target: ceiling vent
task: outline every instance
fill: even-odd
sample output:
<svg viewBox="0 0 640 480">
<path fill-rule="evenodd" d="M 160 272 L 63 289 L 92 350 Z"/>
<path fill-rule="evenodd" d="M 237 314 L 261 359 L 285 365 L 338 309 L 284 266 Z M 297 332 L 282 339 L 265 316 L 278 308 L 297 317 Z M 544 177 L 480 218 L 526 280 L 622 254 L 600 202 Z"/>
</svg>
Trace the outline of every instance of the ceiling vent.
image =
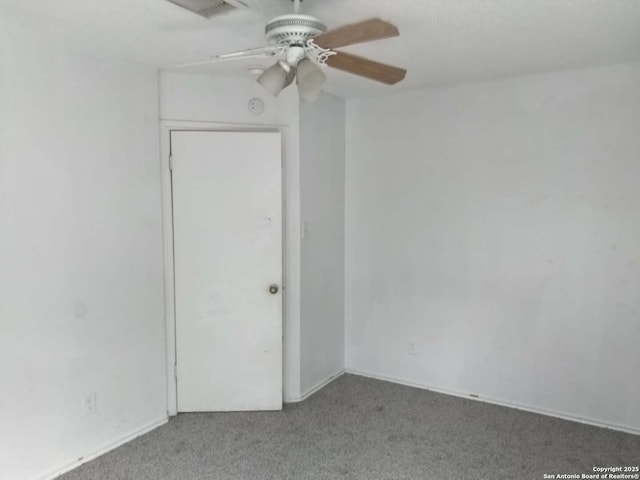
<svg viewBox="0 0 640 480">
<path fill-rule="evenodd" d="M 236 0 L 229 1 L 221 0 L 166 0 L 168 1 L 206 18 L 210 18 L 234 9 L 244 4 Z"/>
</svg>

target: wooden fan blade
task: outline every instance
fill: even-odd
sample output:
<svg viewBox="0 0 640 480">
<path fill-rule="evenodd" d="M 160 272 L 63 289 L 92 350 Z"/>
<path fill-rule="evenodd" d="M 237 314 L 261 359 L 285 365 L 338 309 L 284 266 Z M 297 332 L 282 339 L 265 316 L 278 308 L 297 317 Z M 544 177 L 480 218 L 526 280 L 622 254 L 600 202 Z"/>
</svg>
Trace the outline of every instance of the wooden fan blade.
<svg viewBox="0 0 640 480">
<path fill-rule="evenodd" d="M 399 82 L 405 78 L 407 71 L 403 69 L 380 63 L 358 56 L 342 52 L 337 52 L 337 54 L 328 57 L 326 64 L 334 68 L 387 84 L 392 85 Z"/>
<path fill-rule="evenodd" d="M 315 44 L 323 48 L 332 49 L 370 41 L 399 36 L 399 31 L 397 27 L 389 23 L 378 18 L 374 18 L 357 23 L 344 26 L 317 36 L 313 39 Z"/>
</svg>

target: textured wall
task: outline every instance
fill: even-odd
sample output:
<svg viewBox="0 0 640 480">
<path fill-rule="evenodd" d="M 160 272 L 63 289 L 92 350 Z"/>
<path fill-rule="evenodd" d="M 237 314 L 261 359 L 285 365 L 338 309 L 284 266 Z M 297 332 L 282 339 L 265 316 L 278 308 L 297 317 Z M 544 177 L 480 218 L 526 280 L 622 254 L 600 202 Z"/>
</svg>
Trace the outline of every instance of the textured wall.
<svg viewBox="0 0 640 480">
<path fill-rule="evenodd" d="M 301 207 L 304 236 L 302 243 L 301 282 L 301 391 L 303 395 L 311 389 L 344 369 L 344 186 L 345 158 L 345 100 L 324 93 L 318 101 L 308 104 L 302 103 L 300 114 L 301 174 Z"/>
<path fill-rule="evenodd" d="M 640 384 L 635 373 L 640 369 L 640 188 L 640 64 L 562 72 L 489 83 L 417 91 L 382 98 L 349 100 L 347 117 L 346 260 L 347 368 L 460 393 L 567 415 L 640 431 Z"/>
<path fill-rule="evenodd" d="M 95 453 L 166 419 L 166 398 L 160 185 L 157 94 L 157 71 L 105 58 L 90 58 L 56 38 L 0 20 L 0 105 L 0 341 L 0 461 L 2 478 L 18 480 L 39 478 Z M 94 391 L 97 395 L 97 413 L 83 417 L 81 397 Z"/>
</svg>

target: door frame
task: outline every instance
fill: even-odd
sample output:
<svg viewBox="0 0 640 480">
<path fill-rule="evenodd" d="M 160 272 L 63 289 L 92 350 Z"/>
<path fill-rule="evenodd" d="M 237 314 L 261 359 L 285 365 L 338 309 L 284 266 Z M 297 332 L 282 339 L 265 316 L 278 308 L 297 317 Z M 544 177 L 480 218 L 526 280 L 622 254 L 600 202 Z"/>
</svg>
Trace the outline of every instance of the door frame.
<svg viewBox="0 0 640 480">
<path fill-rule="evenodd" d="M 282 141 L 281 172 L 282 198 L 282 281 L 283 309 L 282 313 L 283 347 L 282 357 L 283 361 L 283 401 L 287 400 L 286 390 L 287 368 L 287 337 L 288 313 L 293 302 L 292 295 L 288 294 L 289 277 L 287 266 L 289 262 L 287 231 L 287 216 L 286 211 L 288 195 L 286 181 L 286 146 L 289 133 L 287 125 L 242 124 L 214 122 L 199 122 L 166 120 L 160 122 L 160 139 L 162 195 L 163 252 L 164 274 L 165 339 L 166 347 L 167 412 L 169 416 L 177 415 L 177 360 L 176 337 L 175 294 L 173 210 L 173 198 L 170 162 L 171 148 L 171 132 L 176 131 L 244 132 L 280 132 Z"/>
</svg>

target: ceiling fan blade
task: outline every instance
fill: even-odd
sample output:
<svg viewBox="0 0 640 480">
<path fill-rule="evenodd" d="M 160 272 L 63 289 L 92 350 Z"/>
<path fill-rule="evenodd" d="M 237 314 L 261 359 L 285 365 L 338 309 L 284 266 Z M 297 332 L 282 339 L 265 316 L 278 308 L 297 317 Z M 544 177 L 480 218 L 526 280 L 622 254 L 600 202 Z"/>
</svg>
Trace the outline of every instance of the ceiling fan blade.
<svg viewBox="0 0 640 480">
<path fill-rule="evenodd" d="M 385 21 L 378 18 L 374 18 L 357 23 L 344 26 L 317 36 L 313 39 L 314 43 L 323 48 L 332 49 L 355 44 L 399 36 L 399 31 L 397 27 Z"/>
<path fill-rule="evenodd" d="M 206 60 L 196 62 L 180 64 L 175 67 L 179 68 L 190 67 L 210 64 L 219 62 L 239 59 L 275 57 L 283 53 L 284 48 L 280 46 L 266 46 L 268 47 L 263 47 L 236 52 L 226 54 L 218 55 Z"/>
<path fill-rule="evenodd" d="M 373 61 L 366 58 L 342 52 L 336 52 L 336 55 L 332 55 L 327 58 L 326 64 L 337 69 L 373 80 L 387 84 L 392 85 L 399 82 L 405 78 L 407 71 L 403 69 Z"/>
</svg>

